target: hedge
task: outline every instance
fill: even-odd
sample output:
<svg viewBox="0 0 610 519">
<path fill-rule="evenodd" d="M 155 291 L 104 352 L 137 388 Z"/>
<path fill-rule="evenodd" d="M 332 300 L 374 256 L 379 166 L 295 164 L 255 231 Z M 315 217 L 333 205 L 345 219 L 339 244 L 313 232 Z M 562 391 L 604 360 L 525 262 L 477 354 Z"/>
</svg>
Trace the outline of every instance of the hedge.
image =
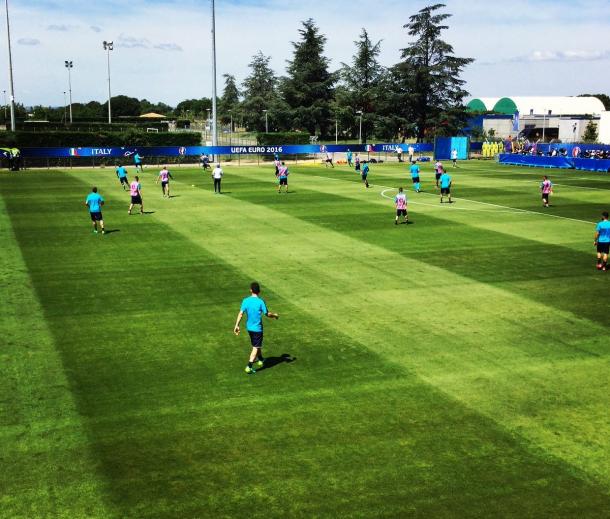
<svg viewBox="0 0 610 519">
<path fill-rule="evenodd" d="M 68 132 L 122 132 L 134 130 L 144 131 L 148 128 L 154 128 L 160 131 L 167 132 L 169 126 L 167 122 L 157 122 L 157 121 L 146 123 L 113 123 L 111 126 L 103 122 L 75 122 L 68 124 L 61 122 L 51 122 L 31 121 L 29 122 L 17 122 L 16 127 L 17 131 L 32 132 L 57 132 L 55 131 Z"/>
<path fill-rule="evenodd" d="M 257 133 L 257 144 L 260 145 L 266 146 L 282 144 L 310 144 L 310 138 L 308 133 L 300 132 L 274 132 L 270 133 Z"/>
<path fill-rule="evenodd" d="M 63 131 L 35 132 L 18 131 L 14 132 L 0 132 L 0 147 L 15 147 L 19 148 L 34 147 L 92 147 L 125 146 L 201 146 L 201 134 L 197 132 L 189 132 L 151 133 L 132 130 L 123 132 L 67 132 Z"/>
</svg>

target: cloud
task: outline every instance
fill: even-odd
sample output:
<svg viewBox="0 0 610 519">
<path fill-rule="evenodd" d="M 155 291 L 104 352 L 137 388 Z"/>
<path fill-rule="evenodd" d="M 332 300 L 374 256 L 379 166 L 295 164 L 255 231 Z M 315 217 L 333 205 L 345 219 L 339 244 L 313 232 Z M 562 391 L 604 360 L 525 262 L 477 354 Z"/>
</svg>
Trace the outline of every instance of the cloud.
<svg viewBox="0 0 610 519">
<path fill-rule="evenodd" d="M 546 50 L 535 50 L 527 55 L 512 60 L 515 61 L 542 62 L 571 62 L 594 61 L 610 59 L 610 50 L 594 50 L 596 51 L 578 50 L 552 51 Z"/>
<path fill-rule="evenodd" d="M 32 46 L 36 46 L 41 44 L 41 40 L 34 38 L 21 38 L 17 40 L 17 44 L 21 45 Z"/>
<path fill-rule="evenodd" d="M 99 33 L 103 30 L 98 26 L 90 26 L 90 29 L 94 32 Z"/>
<path fill-rule="evenodd" d="M 56 24 L 50 24 L 52 25 L 48 25 L 46 29 L 49 31 L 66 32 L 73 30 L 78 28 L 79 27 L 74 25 Z"/>
<path fill-rule="evenodd" d="M 174 43 L 161 43 L 154 45 L 155 50 L 156 49 L 166 51 L 176 51 L 180 52 L 184 50 L 181 46 Z"/>
<path fill-rule="evenodd" d="M 145 38 L 138 38 L 121 34 L 118 39 L 116 43 L 117 47 L 128 48 L 150 48 L 150 42 Z"/>
</svg>

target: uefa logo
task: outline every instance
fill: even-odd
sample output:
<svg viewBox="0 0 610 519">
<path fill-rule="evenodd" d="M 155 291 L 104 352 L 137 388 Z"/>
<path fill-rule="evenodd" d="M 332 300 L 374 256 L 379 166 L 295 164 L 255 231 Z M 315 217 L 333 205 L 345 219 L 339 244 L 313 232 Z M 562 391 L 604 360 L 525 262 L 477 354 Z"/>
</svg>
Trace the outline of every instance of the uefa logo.
<svg viewBox="0 0 610 519">
<path fill-rule="evenodd" d="M 186 153 L 186 147 L 179 147 L 178 149 L 178 153 L 180 156 L 184 156 Z"/>
</svg>

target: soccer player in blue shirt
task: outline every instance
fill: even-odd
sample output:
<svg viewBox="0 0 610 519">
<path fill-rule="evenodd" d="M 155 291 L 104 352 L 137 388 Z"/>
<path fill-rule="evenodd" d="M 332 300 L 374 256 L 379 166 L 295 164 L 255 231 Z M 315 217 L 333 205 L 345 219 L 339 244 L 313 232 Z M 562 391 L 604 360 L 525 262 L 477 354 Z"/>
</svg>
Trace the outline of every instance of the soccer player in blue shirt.
<svg viewBox="0 0 610 519">
<path fill-rule="evenodd" d="M 91 219 L 93 224 L 93 233 L 98 234 L 97 226 L 97 222 L 101 223 L 100 224 L 102 234 L 105 234 L 103 217 L 102 214 L 101 209 L 104 204 L 104 199 L 98 193 L 97 187 L 93 187 L 91 192 L 87 197 L 85 203 L 89 210 Z"/>
<path fill-rule="evenodd" d="M 254 374 L 256 371 L 252 364 L 258 359 L 256 366 L 261 368 L 264 364 L 264 359 L 262 354 L 263 336 L 262 315 L 272 319 L 279 319 L 279 315 L 268 311 L 266 304 L 260 296 L 260 284 L 254 281 L 250 286 L 250 296 L 243 299 L 240 310 L 238 314 L 234 328 L 235 335 L 239 335 L 240 331 L 240 325 L 244 312 L 247 314 L 247 319 L 246 328 L 250 337 L 252 348 L 248 364 L 245 369 L 246 374 Z"/>
<path fill-rule="evenodd" d="M 441 192 L 440 197 L 440 201 L 442 204 L 444 200 L 443 198 L 446 194 L 448 197 L 448 202 L 452 204 L 451 195 L 452 178 L 443 168 L 443 173 L 441 174 L 440 181 Z"/>
<path fill-rule="evenodd" d="M 129 189 L 129 185 L 126 168 L 123 165 L 119 164 L 119 165 L 116 169 L 116 173 L 119 180 L 124 190 Z"/>
<path fill-rule="evenodd" d="M 347 163 L 349 167 L 352 167 L 352 161 L 353 155 L 351 150 L 349 149 L 348 148 L 346 155 Z"/>
<path fill-rule="evenodd" d="M 141 173 L 143 170 L 142 161 L 142 157 L 136 149 L 136 152 L 134 156 L 134 164 L 136 168 L 136 171 L 139 167 Z"/>
<path fill-rule="evenodd" d="M 594 244 L 597 248 L 597 270 L 607 271 L 607 266 L 608 257 L 610 250 L 610 228 L 609 213 L 605 210 L 602 214 L 602 220 L 597 224 L 595 233 Z"/>
<path fill-rule="evenodd" d="M 362 181 L 365 185 L 366 188 L 369 188 L 368 178 L 368 174 L 370 170 L 369 167 L 368 163 L 364 163 L 364 164 L 361 171 L 361 177 Z"/>
<path fill-rule="evenodd" d="M 413 185 L 416 192 L 420 192 L 420 167 L 416 163 L 412 163 L 410 167 L 410 171 L 412 178 Z"/>
</svg>

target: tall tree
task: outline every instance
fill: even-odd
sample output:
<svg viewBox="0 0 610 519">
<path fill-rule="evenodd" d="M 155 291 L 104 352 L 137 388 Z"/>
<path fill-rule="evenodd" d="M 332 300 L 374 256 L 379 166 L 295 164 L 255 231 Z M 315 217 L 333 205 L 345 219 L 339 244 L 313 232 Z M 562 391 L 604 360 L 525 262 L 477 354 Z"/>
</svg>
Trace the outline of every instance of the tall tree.
<svg viewBox="0 0 610 519">
<path fill-rule="evenodd" d="M 384 69 L 379 63 L 378 58 L 380 51 L 381 40 L 375 43 L 371 40 L 367 31 L 363 28 L 358 40 L 354 42 L 356 49 L 356 53 L 353 57 L 350 65 L 343 63 L 340 73 L 340 84 L 336 90 L 336 110 L 335 117 L 341 121 L 341 127 L 345 128 L 344 124 L 349 124 L 349 132 L 353 137 L 359 134 L 359 119 L 356 115 L 358 111 L 363 111 L 363 142 L 366 142 L 368 136 L 372 131 L 380 97 L 382 93 L 379 88 Z"/>
<path fill-rule="evenodd" d="M 285 102 L 290 106 L 294 129 L 307 129 L 312 136 L 317 133 L 324 136 L 329 135 L 334 124 L 331 109 L 331 103 L 333 99 L 336 76 L 328 70 L 329 60 L 323 55 L 326 37 L 322 35 L 312 19 L 302 22 L 303 28 L 299 30 L 301 40 L 293 43 L 294 50 L 293 59 L 288 61 L 287 76 L 283 79 L 281 88 Z"/>
<path fill-rule="evenodd" d="M 231 118 L 230 115 L 232 113 L 234 117 L 238 115 L 237 110 L 239 106 L 240 98 L 240 93 L 236 83 L 236 80 L 234 76 L 229 74 L 224 74 L 225 84 L 223 94 L 219 103 L 220 119 L 225 124 L 229 122 Z"/>
<path fill-rule="evenodd" d="M 241 107 L 246 128 L 263 132 L 265 129 L 265 110 L 271 111 L 273 106 L 277 101 L 277 93 L 276 88 L 278 80 L 269 64 L 271 58 L 260 51 L 254 55 L 249 65 L 250 71 L 250 75 L 243 81 L 243 91 L 244 99 Z M 271 113 L 267 113 L 267 120 L 269 120 Z"/>
<path fill-rule="evenodd" d="M 401 95 L 401 101 L 397 107 L 407 118 L 411 118 L 414 124 L 413 130 L 419 141 L 423 139 L 427 133 L 442 134 L 452 134 L 462 127 L 466 117 L 462 99 L 469 94 L 463 87 L 465 82 L 459 78 L 464 67 L 474 60 L 470 58 L 462 58 L 454 56 L 453 47 L 441 39 L 441 33 L 449 27 L 442 23 L 452 15 L 438 12 L 446 6 L 442 4 L 435 4 L 422 9 L 416 14 L 411 16 L 408 23 L 404 27 L 415 40 L 402 51 L 401 57 L 403 61 L 393 67 L 393 74 L 396 88 Z"/>
</svg>

